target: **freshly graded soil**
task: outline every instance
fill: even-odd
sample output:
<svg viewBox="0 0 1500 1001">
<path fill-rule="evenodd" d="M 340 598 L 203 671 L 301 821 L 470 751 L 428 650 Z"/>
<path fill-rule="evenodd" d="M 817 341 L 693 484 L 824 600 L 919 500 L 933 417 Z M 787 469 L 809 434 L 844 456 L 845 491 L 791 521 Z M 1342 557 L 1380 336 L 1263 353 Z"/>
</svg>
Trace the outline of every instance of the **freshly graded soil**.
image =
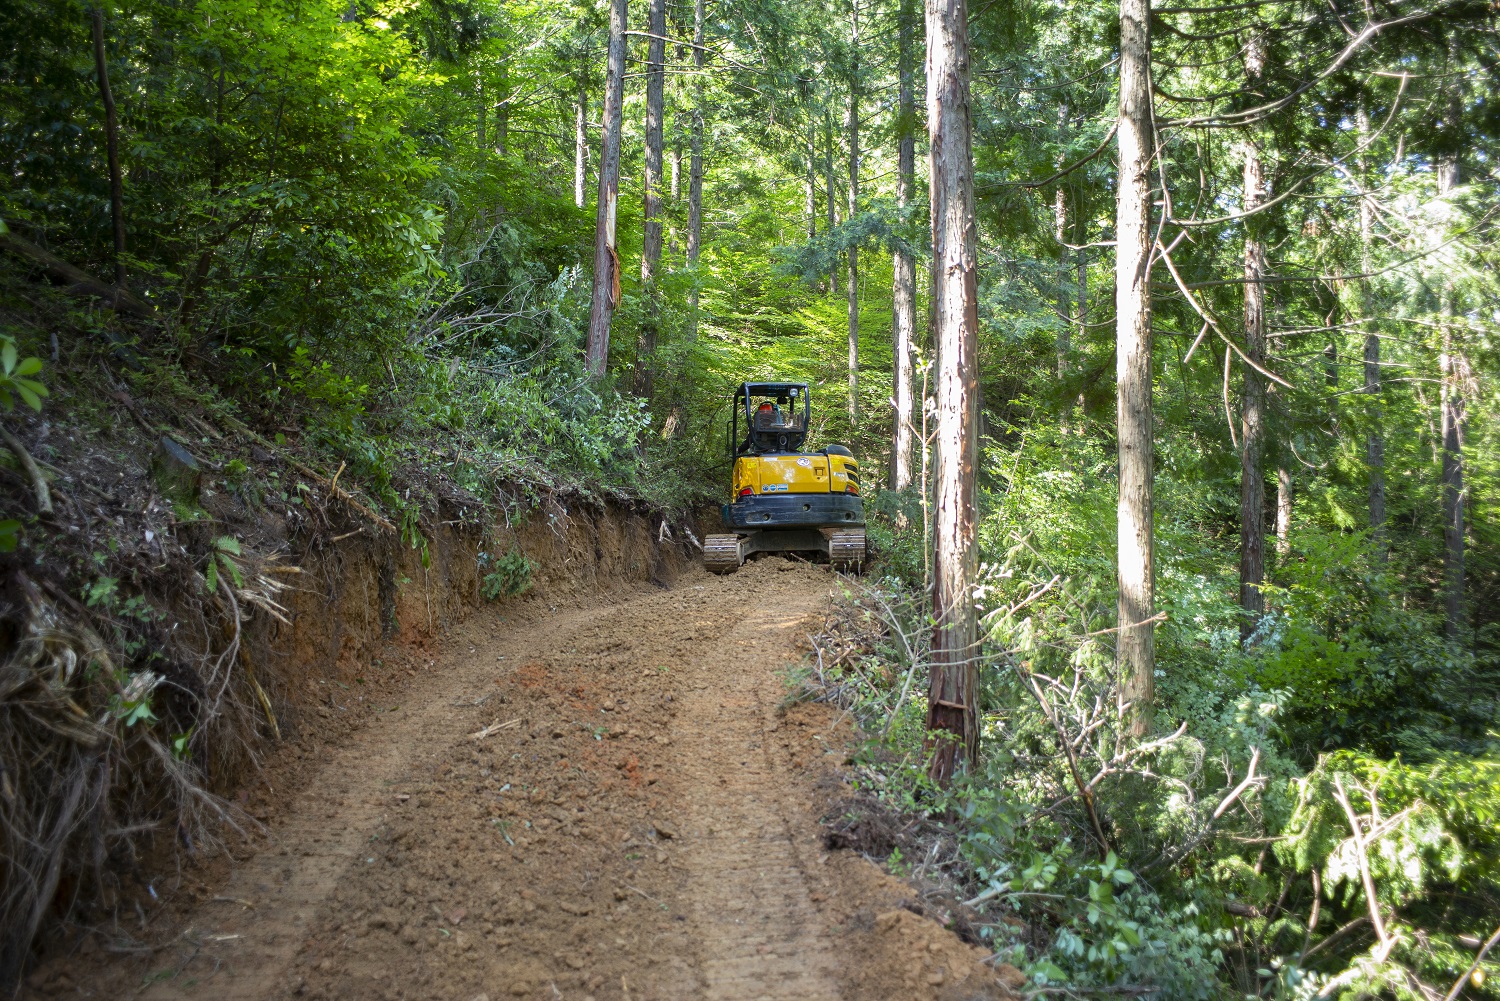
<svg viewBox="0 0 1500 1001">
<path fill-rule="evenodd" d="M 810 630 L 838 585 L 828 568 L 768 557 L 724 578 L 690 570 L 667 589 L 642 584 L 638 594 L 590 606 L 551 604 L 544 595 L 479 610 L 451 634 L 436 662 L 392 702 L 294 768 L 273 761 L 271 774 L 298 789 L 274 805 L 267 842 L 249 858 L 197 877 L 197 894 L 184 913 L 163 908 L 141 933 L 148 945 L 135 953 L 103 954 L 96 945 L 48 962 L 30 978 L 29 996 L 173 999 L 587 999 L 757 1001 L 1010 998 L 1016 972 L 985 964 L 986 953 L 907 909 L 912 890 L 856 854 L 825 849 L 818 818 L 852 735 L 838 713 L 822 705 L 784 705 L 784 673 L 802 658 Z"/>
</svg>

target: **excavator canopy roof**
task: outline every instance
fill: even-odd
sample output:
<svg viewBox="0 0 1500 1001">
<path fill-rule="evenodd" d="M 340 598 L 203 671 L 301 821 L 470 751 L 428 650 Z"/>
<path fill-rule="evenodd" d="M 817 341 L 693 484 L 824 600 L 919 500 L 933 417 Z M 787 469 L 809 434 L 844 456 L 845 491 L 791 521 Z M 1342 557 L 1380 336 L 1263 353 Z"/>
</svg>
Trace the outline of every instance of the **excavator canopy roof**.
<svg viewBox="0 0 1500 1001">
<path fill-rule="evenodd" d="M 742 385 L 742 394 L 750 396 L 779 396 L 802 395 L 806 394 L 808 387 L 808 383 L 778 382 L 747 382 Z"/>
</svg>

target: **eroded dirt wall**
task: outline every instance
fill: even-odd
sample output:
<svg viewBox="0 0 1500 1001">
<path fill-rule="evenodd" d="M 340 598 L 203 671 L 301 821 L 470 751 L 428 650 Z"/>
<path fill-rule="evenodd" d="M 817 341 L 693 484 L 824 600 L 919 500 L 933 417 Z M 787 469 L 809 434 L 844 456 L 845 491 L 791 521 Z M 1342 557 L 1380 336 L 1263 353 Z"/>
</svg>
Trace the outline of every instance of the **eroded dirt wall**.
<svg viewBox="0 0 1500 1001">
<path fill-rule="evenodd" d="M 533 563 L 530 586 L 522 596 L 498 600 L 549 603 L 591 601 L 624 591 L 670 584 L 696 556 L 680 527 L 669 525 L 664 534 L 662 516 L 636 505 L 550 496 L 523 518 L 498 520 L 488 531 L 454 517 L 428 528 L 428 559 L 393 533 L 367 527 L 291 556 L 302 570 L 285 599 L 290 625 L 262 616 L 247 629 L 246 644 L 257 675 L 270 695 L 282 741 L 294 741 L 313 730 L 361 708 L 362 698 L 398 685 L 434 660 L 441 637 L 483 603 L 481 552 L 497 558 L 517 551 Z M 223 776 L 233 788 L 235 776 Z"/>
</svg>

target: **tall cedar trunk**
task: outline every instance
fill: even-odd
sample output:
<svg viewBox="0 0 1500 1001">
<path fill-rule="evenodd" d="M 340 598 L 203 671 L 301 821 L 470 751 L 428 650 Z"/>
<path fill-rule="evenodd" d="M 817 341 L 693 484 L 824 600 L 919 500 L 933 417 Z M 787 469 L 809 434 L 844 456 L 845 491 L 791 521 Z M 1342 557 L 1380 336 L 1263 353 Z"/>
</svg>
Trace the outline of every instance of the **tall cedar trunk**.
<svg viewBox="0 0 1500 1001">
<path fill-rule="evenodd" d="M 1151 730 L 1154 692 L 1154 581 L 1151 285 L 1150 176 L 1154 146 L 1150 84 L 1149 0 L 1120 0 L 1121 43 L 1119 79 L 1116 313 L 1118 475 L 1117 552 L 1119 582 L 1117 654 L 1124 695 L 1132 707 L 1132 733 L 1142 736 Z"/>
<path fill-rule="evenodd" d="M 1074 254 L 1075 280 L 1075 324 L 1074 339 L 1070 347 L 1082 348 L 1087 340 L 1088 289 L 1087 280 L 1087 253 L 1084 248 L 1088 242 L 1088 221 L 1081 207 L 1082 199 L 1081 194 L 1074 206 L 1072 217 L 1074 242 L 1078 247 Z M 1084 396 L 1080 391 L 1072 405 L 1081 411 L 1084 401 Z"/>
<path fill-rule="evenodd" d="M 103 12 L 101 7 L 95 7 L 91 14 L 93 42 L 96 64 L 97 82 L 105 114 L 106 148 L 110 187 L 110 203 L 114 253 L 115 283 L 122 288 L 126 283 L 126 269 L 124 259 L 126 248 L 123 212 L 123 185 L 119 154 L 118 127 L 116 107 L 109 80 L 105 50 Z"/>
<path fill-rule="evenodd" d="M 508 154 L 508 125 L 510 92 L 509 61 L 503 59 L 500 65 L 499 98 L 496 108 L 495 141 L 496 152 L 502 159 Z"/>
<path fill-rule="evenodd" d="M 477 113 L 476 144 L 481 162 L 486 159 L 487 149 L 487 121 L 486 94 L 484 89 L 482 72 L 475 71 L 475 91 L 477 106 Z"/>
<path fill-rule="evenodd" d="M 910 248 L 902 247 L 895 250 L 893 264 L 893 428 L 890 479 L 891 489 L 902 490 L 911 485 L 913 392 L 912 383 L 912 351 L 915 334 L 915 262 Z M 915 0 L 900 0 L 898 29 L 898 152 L 897 193 L 898 208 L 904 211 L 909 205 L 915 182 L 913 56 L 913 35 L 915 27 Z"/>
<path fill-rule="evenodd" d="M 678 220 L 681 216 L 676 210 L 681 203 L 684 151 L 683 109 L 689 105 L 683 94 L 685 83 L 682 74 L 674 74 L 671 81 L 669 97 L 672 109 L 670 171 L 670 199 L 673 211 L 668 213 L 667 256 L 674 258 L 678 255 L 679 237 Z M 684 66 L 689 58 L 690 44 L 684 40 L 687 36 L 686 27 L 680 16 L 680 11 L 674 8 L 671 32 L 677 41 L 673 58 L 677 66 Z"/>
<path fill-rule="evenodd" d="M 590 321 L 586 358 L 588 374 L 595 379 L 602 377 L 607 363 L 611 316 L 619 301 L 619 266 L 616 241 L 625 50 L 627 0 L 611 0 L 603 121 L 603 133 L 597 202 L 593 284 Z"/>
<path fill-rule="evenodd" d="M 809 108 L 809 119 L 807 124 L 806 165 L 806 172 L 804 200 L 804 211 L 806 218 L 806 232 L 809 242 L 816 238 L 817 231 L 817 176 L 816 123 Z"/>
<path fill-rule="evenodd" d="M 824 115 L 825 137 L 825 167 L 827 230 L 831 233 L 837 224 L 835 193 L 836 189 L 834 173 L 833 128 L 829 111 L 825 109 Z M 837 287 L 837 266 L 835 262 L 830 270 L 828 291 L 831 296 Z"/>
<path fill-rule="evenodd" d="M 1289 551 L 1289 535 L 1293 506 L 1293 490 L 1290 472 L 1285 466 L 1280 466 L 1277 471 L 1276 538 L 1276 550 L 1279 556 L 1285 556 Z"/>
<path fill-rule="evenodd" d="M 1266 385 L 1264 377 L 1248 364 L 1243 373 L 1241 465 L 1240 559 L 1241 639 L 1246 641 L 1256 629 L 1266 607 L 1261 587 L 1264 580 L 1265 556 L 1265 502 L 1262 454 L 1265 432 Z M 1248 218 L 1244 252 L 1244 328 L 1247 357 L 1263 368 L 1266 351 L 1264 275 L 1266 268 L 1264 245 L 1258 236 L 1258 218 Z M 1264 189 L 1261 153 L 1253 138 L 1244 141 L 1243 210 L 1250 213 L 1261 203 Z M 1252 87 L 1258 81 L 1264 66 L 1263 41 L 1256 35 L 1246 49 L 1246 68 Z"/>
<path fill-rule="evenodd" d="M 1075 238 L 1080 247 L 1075 256 L 1076 280 L 1076 308 L 1077 324 L 1076 337 L 1080 347 L 1086 339 L 1088 302 L 1087 263 L 1087 253 L 1081 246 L 1087 243 L 1086 222 L 1079 213 L 1075 213 L 1077 232 Z"/>
<path fill-rule="evenodd" d="M 1382 427 L 1380 345 L 1371 281 L 1374 207 L 1368 185 L 1368 166 L 1362 154 L 1359 160 L 1361 264 L 1360 295 L 1362 319 L 1367 326 L 1363 355 L 1363 392 L 1376 398 L 1371 404 L 1370 427 L 1366 440 L 1366 460 L 1368 471 L 1368 511 L 1373 543 L 1378 561 L 1385 563 L 1387 550 L 1386 515 L 1386 494 L 1384 468 L 1384 443 Z M 1362 148 L 1369 142 L 1369 122 L 1367 110 L 1361 102 L 1357 115 L 1359 140 Z"/>
<path fill-rule="evenodd" d="M 978 710 L 978 645 L 970 583 L 973 577 L 976 532 L 975 483 L 977 451 L 977 330 L 976 235 L 969 94 L 969 55 L 966 0 L 927 0 L 927 103 L 932 241 L 936 278 L 932 291 L 936 316 L 937 385 L 933 608 L 934 619 L 927 726 L 931 734 L 930 777 L 942 785 L 977 759 L 979 747 Z"/>
<path fill-rule="evenodd" d="M 1064 189 L 1060 184 L 1054 194 L 1054 224 L 1055 238 L 1059 246 L 1059 266 L 1056 310 L 1059 318 L 1059 325 L 1055 339 L 1056 371 L 1060 382 L 1066 380 L 1068 373 L 1068 358 L 1071 348 L 1071 304 L 1066 285 L 1069 281 L 1066 242 L 1067 209 Z"/>
<path fill-rule="evenodd" d="M 644 206 L 644 230 L 641 277 L 645 306 L 638 333 L 633 389 L 637 397 L 650 398 L 653 386 L 653 369 L 660 314 L 659 290 L 656 283 L 656 273 L 660 262 L 663 239 L 661 190 L 663 179 L 663 129 L 665 62 L 666 0 L 649 0 L 646 87 Z"/>
<path fill-rule="evenodd" d="M 703 171 L 702 154 L 704 123 L 702 108 L 704 99 L 703 74 L 705 63 L 704 36 L 705 0 L 695 0 L 694 15 L 694 50 L 695 82 L 689 158 L 689 206 L 686 254 L 688 270 L 696 272 L 701 250 L 702 220 L 702 193 Z M 689 319 L 687 336 L 690 341 L 696 337 L 698 327 L 699 279 L 695 272 L 689 289 Z"/>
<path fill-rule="evenodd" d="M 1445 547 L 1444 569 L 1445 635 L 1451 639 L 1458 637 L 1464 619 L 1463 608 L 1465 565 L 1465 494 L 1462 443 L 1464 435 L 1465 409 L 1463 396 L 1466 367 L 1459 340 L 1456 318 L 1458 311 L 1457 292 L 1450 279 L 1443 290 L 1442 352 L 1440 356 L 1441 392 L 1442 494 L 1443 528 Z M 1448 159 L 1438 163 L 1438 197 L 1448 197 L 1459 182 L 1459 166 L 1456 160 Z"/>
<path fill-rule="evenodd" d="M 852 219 L 858 210 L 860 159 L 859 130 L 859 11 L 858 0 L 851 0 L 851 57 L 847 119 L 847 133 L 849 157 L 848 218 Z M 857 429 L 859 414 L 858 387 L 858 331 L 859 327 L 858 304 L 858 248 L 852 242 L 847 250 L 848 348 L 848 412 L 852 429 Z"/>
<path fill-rule="evenodd" d="M 576 207 L 583 208 L 585 204 L 586 188 L 586 176 L 588 152 L 587 119 L 587 97 L 580 91 L 577 100 L 575 110 L 575 149 L 574 172 L 574 195 Z"/>
</svg>

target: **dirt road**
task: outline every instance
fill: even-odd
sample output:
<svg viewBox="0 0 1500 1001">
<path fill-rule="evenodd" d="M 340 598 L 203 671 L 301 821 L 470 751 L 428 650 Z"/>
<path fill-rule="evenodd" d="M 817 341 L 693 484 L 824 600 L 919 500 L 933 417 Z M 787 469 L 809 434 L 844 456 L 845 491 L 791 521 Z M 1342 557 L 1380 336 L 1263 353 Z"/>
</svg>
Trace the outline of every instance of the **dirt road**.
<svg viewBox="0 0 1500 1001">
<path fill-rule="evenodd" d="M 41 980 L 52 996 L 116 996 L 125 989 L 151 999 L 585 999 L 775 1001 L 1005 997 L 977 949 L 901 907 L 912 891 L 862 859 L 823 848 L 817 818 L 849 734 L 825 706 L 782 706 L 783 677 L 837 582 L 828 569 L 767 558 L 723 579 L 694 571 L 667 591 L 651 586 L 624 601 L 582 608 L 552 607 L 544 597 L 477 614 L 453 636 L 434 669 L 410 684 L 398 709 L 381 713 L 328 752 L 274 825 L 268 846 L 201 893 L 185 920 L 155 927 L 157 946 L 149 956 Z"/>
</svg>

